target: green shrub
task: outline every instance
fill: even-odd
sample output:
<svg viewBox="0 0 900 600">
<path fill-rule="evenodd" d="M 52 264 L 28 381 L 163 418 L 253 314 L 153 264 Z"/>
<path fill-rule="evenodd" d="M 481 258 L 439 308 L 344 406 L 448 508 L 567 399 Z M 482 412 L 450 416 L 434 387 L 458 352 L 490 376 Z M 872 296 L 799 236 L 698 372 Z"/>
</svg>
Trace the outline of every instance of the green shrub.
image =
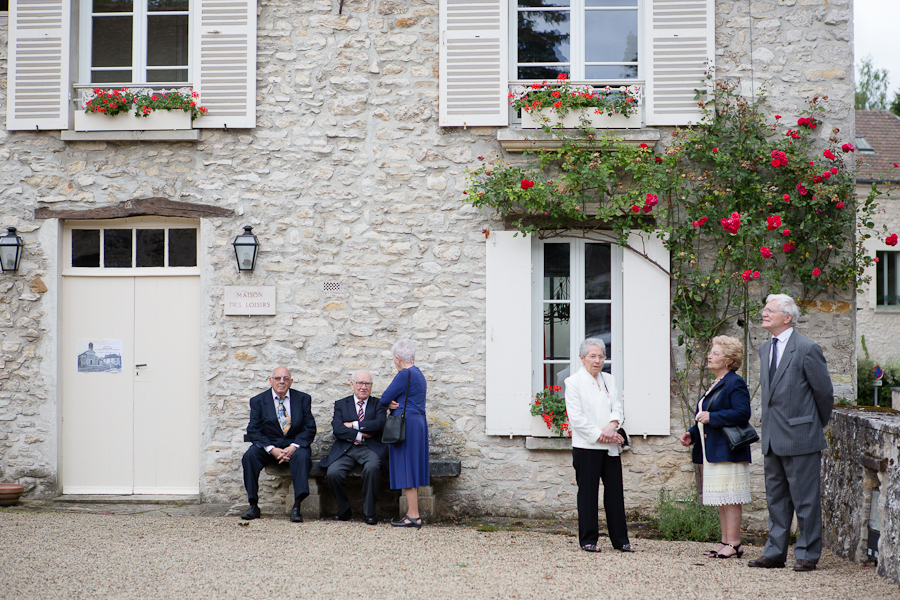
<svg viewBox="0 0 900 600">
<path fill-rule="evenodd" d="M 700 497 L 696 491 L 690 490 L 680 493 L 672 493 L 664 487 L 660 492 L 657 503 L 656 526 L 666 540 L 675 541 L 688 541 L 709 542 L 718 541 L 720 537 L 720 526 L 718 510 L 711 506 L 705 506 L 700 503 Z"/>
<path fill-rule="evenodd" d="M 900 387 L 900 360 L 894 359 L 879 363 L 867 358 L 857 360 L 857 405 L 872 406 L 874 402 L 874 384 L 875 380 L 871 370 L 877 363 L 883 369 L 882 385 L 879 390 L 879 406 L 892 406 L 890 387 Z"/>
</svg>

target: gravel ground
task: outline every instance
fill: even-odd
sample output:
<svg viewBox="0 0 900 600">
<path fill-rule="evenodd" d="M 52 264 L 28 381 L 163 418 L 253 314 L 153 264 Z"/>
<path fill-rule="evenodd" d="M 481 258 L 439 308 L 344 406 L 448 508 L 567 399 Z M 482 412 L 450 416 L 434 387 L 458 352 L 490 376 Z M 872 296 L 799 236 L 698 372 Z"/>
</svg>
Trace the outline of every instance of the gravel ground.
<svg viewBox="0 0 900 600">
<path fill-rule="evenodd" d="M 468 527 L 428 525 L 419 530 L 319 520 L 296 525 L 279 516 L 245 523 L 234 517 L 184 516 L 0 511 L 0 598 L 171 598 L 224 599 L 336 598 L 362 594 L 370 598 L 614 598 L 624 600 L 652 598 L 767 599 L 900 599 L 900 589 L 876 575 L 873 568 L 858 566 L 826 552 L 814 573 L 747 568 L 747 560 L 761 556 L 761 547 L 749 547 L 741 560 L 714 560 L 700 556 L 709 544 L 632 539 L 638 553 L 622 554 L 606 546 L 601 554 L 584 553 L 572 536 L 522 531 L 481 532 Z"/>
</svg>

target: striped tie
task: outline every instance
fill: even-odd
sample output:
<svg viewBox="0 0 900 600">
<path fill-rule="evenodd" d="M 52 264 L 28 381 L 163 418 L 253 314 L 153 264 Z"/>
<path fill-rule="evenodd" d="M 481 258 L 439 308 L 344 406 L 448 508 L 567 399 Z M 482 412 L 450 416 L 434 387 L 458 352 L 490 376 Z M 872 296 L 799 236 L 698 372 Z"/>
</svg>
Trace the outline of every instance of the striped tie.
<svg viewBox="0 0 900 600">
<path fill-rule="evenodd" d="M 358 421 L 360 422 L 364 419 L 363 400 L 358 400 Z M 360 445 L 363 441 L 358 440 L 354 441 L 354 445 Z"/>
</svg>

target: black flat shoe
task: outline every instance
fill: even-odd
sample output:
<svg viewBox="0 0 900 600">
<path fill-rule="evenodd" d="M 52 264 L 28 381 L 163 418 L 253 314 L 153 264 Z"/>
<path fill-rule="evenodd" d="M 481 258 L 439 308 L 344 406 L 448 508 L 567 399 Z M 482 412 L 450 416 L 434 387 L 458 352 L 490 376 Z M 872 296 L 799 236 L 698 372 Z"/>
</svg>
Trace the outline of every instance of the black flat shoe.
<svg viewBox="0 0 900 600">
<path fill-rule="evenodd" d="M 290 514 L 290 521 L 297 523 L 303 522 L 303 517 L 301 512 L 298 507 L 294 507 Z"/>
<path fill-rule="evenodd" d="M 365 523 L 368 525 L 377 525 L 378 523 L 377 519 L 373 517 L 365 517 Z"/>
<path fill-rule="evenodd" d="M 352 517 L 352 511 L 349 510 L 341 514 L 335 515 L 332 520 L 339 521 L 350 521 Z"/>
<path fill-rule="evenodd" d="M 393 527 L 410 527 L 421 528 L 422 524 L 422 520 L 421 517 L 417 518 L 412 518 L 408 516 L 404 516 L 402 519 L 390 521 Z"/>
<path fill-rule="evenodd" d="M 586 544 L 581 546 L 581 549 L 587 552 L 598 553 L 602 552 L 601 551 L 601 550 L 597 545 L 593 544 Z"/>
<path fill-rule="evenodd" d="M 257 519 L 261 517 L 261 512 L 258 506 L 250 506 L 246 512 L 241 515 L 241 519 L 246 520 L 250 520 Z"/>
<path fill-rule="evenodd" d="M 728 555 L 718 552 L 711 556 L 715 558 L 724 559 L 733 558 L 731 557 L 741 558 L 744 552 L 742 544 L 740 544 L 736 547 L 731 544 L 725 544 L 726 547 L 730 547 L 734 550 L 734 554 L 728 554 Z"/>
</svg>

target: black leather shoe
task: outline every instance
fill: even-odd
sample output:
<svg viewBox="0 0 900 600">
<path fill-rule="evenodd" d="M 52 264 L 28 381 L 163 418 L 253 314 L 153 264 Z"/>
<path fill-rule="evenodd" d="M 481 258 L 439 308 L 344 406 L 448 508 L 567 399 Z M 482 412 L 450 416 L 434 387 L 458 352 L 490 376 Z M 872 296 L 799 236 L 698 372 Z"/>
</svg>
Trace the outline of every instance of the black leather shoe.
<svg viewBox="0 0 900 600">
<path fill-rule="evenodd" d="M 618 549 L 619 551 L 625 553 L 632 553 L 636 551 L 631 547 L 631 545 L 630 544 L 626 544 L 619 548 Z"/>
<path fill-rule="evenodd" d="M 350 521 L 352 516 L 352 511 L 348 510 L 341 514 L 335 515 L 332 520 L 339 521 Z"/>
<path fill-rule="evenodd" d="M 764 556 L 759 559 L 752 560 L 748 562 L 748 567 L 761 568 L 784 568 L 786 563 L 776 561 Z"/>
<path fill-rule="evenodd" d="M 372 517 L 365 517 L 365 523 L 369 525 L 374 525 L 378 524 L 378 522 L 376 518 Z"/>
<path fill-rule="evenodd" d="M 290 521 L 297 523 L 303 522 L 303 517 L 301 511 L 299 507 L 294 507 L 290 514 Z"/>
<path fill-rule="evenodd" d="M 597 545 L 593 544 L 586 544 L 581 546 L 581 549 L 588 552 L 596 553 L 600 553 L 602 551 L 601 550 Z"/>
<path fill-rule="evenodd" d="M 246 520 L 250 520 L 257 519 L 261 517 L 261 512 L 258 506 L 250 506 L 246 512 L 241 515 L 241 519 Z"/>
<path fill-rule="evenodd" d="M 801 572 L 806 572 L 816 570 L 818 564 L 802 559 L 798 559 L 796 563 L 793 568 L 794 571 Z"/>
</svg>

